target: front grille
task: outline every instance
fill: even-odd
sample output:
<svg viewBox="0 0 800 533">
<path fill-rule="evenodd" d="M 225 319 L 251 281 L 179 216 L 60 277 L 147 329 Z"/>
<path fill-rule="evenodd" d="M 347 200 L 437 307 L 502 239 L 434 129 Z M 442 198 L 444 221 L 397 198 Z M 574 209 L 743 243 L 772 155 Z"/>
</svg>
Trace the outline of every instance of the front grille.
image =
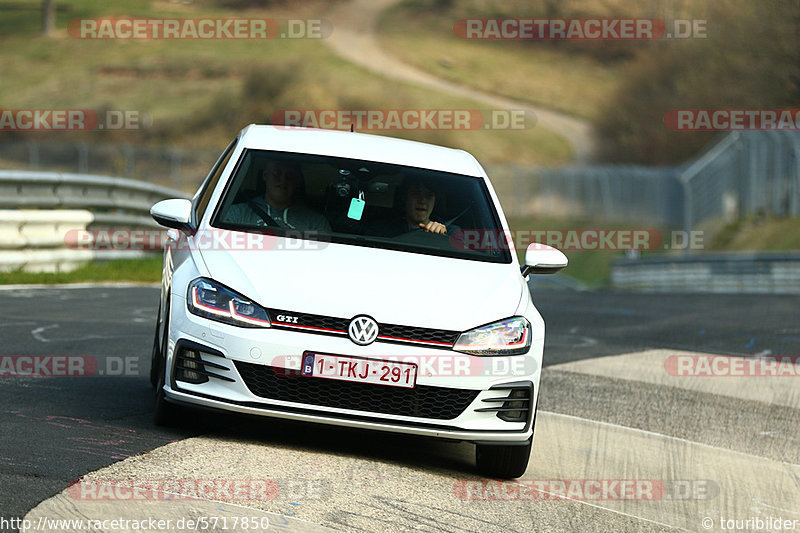
<svg viewBox="0 0 800 533">
<path fill-rule="evenodd" d="M 286 329 L 327 335 L 346 336 L 349 324 L 351 319 L 325 316 L 274 309 L 267 309 L 272 326 L 278 329 Z M 384 342 L 430 346 L 436 348 L 452 348 L 461 332 L 456 331 L 379 323 L 379 331 L 378 340 Z M 279 316 L 283 320 L 278 320 Z"/>
<path fill-rule="evenodd" d="M 460 415 L 477 396 L 480 391 L 418 385 L 413 389 L 301 376 L 296 374 L 287 374 L 284 369 L 263 365 L 234 361 L 235 365 L 249 390 L 254 394 L 263 398 L 321 406 L 401 416 L 446 420 L 453 419 Z"/>
</svg>

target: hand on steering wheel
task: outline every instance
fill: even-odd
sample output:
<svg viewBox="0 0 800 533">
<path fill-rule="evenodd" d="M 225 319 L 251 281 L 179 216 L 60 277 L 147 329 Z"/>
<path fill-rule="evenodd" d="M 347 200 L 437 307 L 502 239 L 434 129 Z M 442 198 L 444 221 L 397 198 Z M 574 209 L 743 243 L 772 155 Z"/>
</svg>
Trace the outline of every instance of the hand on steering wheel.
<svg viewBox="0 0 800 533">
<path fill-rule="evenodd" d="M 423 223 L 419 223 L 419 227 L 427 232 L 442 235 L 447 235 L 447 229 L 445 225 L 438 222 L 430 221 L 427 224 Z"/>
</svg>

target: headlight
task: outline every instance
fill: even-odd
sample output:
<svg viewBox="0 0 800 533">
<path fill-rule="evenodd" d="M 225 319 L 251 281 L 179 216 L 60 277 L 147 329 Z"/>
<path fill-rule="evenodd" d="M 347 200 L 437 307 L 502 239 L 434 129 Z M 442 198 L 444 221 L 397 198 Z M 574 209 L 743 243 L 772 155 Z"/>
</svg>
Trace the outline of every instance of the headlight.
<svg viewBox="0 0 800 533">
<path fill-rule="evenodd" d="M 270 327 L 269 318 L 265 309 L 241 295 L 236 293 L 209 279 L 200 278 L 190 283 L 187 299 L 187 305 L 190 312 L 196 315 L 229 324 L 242 327 Z"/>
<path fill-rule="evenodd" d="M 500 355 L 517 355 L 526 353 L 531 345 L 531 325 L 525 317 L 514 317 L 465 332 L 460 335 L 453 349 L 457 351 L 475 355 L 487 356 Z"/>
</svg>

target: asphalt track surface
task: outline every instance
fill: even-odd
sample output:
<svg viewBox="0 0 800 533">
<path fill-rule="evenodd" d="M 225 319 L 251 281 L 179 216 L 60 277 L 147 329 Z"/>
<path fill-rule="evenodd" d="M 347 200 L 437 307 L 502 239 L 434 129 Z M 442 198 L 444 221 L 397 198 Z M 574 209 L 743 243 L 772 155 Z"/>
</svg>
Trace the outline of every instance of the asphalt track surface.
<svg viewBox="0 0 800 533">
<path fill-rule="evenodd" d="M 98 375 L 78 378 L 0 378 L 0 518 L 90 516 L 92 511 L 60 494 L 74 480 L 89 473 L 103 479 L 269 478 L 281 484 L 281 498 L 235 507 L 238 511 L 273 517 L 274 530 L 311 531 L 315 524 L 344 531 L 412 530 L 427 531 L 618 531 L 723 530 L 720 519 L 781 518 L 800 519 L 800 378 L 735 378 L 671 381 L 663 373 L 663 358 L 682 352 L 733 355 L 798 355 L 800 350 L 797 296 L 745 295 L 671 295 L 602 291 L 534 290 L 534 299 L 548 326 L 533 458 L 523 480 L 656 480 L 663 493 L 657 501 L 586 501 L 522 498 L 517 501 L 464 501 L 464 484 L 479 479 L 472 469 L 472 445 L 252 418 L 201 414 L 170 431 L 152 423 L 153 392 L 146 378 L 158 295 L 156 287 L 0 289 L 0 355 L 93 356 L 98 362 Z M 149 514 L 184 512 L 177 502 L 153 502 Z M 140 375 L 118 377 L 122 363 Z M 124 515 L 111 505 L 100 516 Z M 206 501 L 217 514 L 225 506 Z M 710 530 L 703 527 L 702 519 L 712 519 Z M 195 502 L 190 513 L 202 514 Z M 474 492 L 473 500 L 490 494 Z"/>
</svg>

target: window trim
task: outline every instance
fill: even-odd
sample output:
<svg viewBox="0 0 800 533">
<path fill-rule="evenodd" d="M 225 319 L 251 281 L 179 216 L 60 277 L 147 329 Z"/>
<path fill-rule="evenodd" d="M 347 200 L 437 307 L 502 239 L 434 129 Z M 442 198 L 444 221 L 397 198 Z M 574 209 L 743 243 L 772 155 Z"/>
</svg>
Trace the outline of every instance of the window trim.
<svg viewBox="0 0 800 533">
<path fill-rule="evenodd" d="M 196 193 L 192 200 L 191 221 L 192 227 L 196 229 L 199 225 L 200 221 L 208 209 L 213 191 L 221 178 L 223 171 L 240 140 L 238 136 L 223 150 L 214 165 Z M 207 194 L 208 200 L 201 213 L 199 211 L 202 200 Z"/>
</svg>

